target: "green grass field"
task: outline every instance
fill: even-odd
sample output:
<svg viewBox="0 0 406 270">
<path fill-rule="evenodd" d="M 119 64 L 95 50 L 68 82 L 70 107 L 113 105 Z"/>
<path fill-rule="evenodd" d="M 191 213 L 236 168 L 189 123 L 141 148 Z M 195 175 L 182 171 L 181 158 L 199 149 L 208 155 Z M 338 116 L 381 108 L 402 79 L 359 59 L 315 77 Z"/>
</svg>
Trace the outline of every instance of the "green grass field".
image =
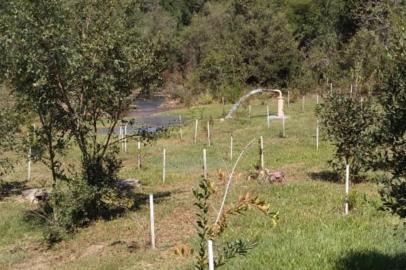
<svg viewBox="0 0 406 270">
<path fill-rule="evenodd" d="M 181 115 L 188 120 L 183 129 L 182 142 L 175 130 L 170 138 L 162 139 L 143 149 L 143 169 L 139 172 L 136 167 L 136 142 L 129 142 L 129 152 L 121 154 L 124 166 L 120 174 L 124 178 L 140 178 L 143 185 L 137 192 L 146 194 L 169 191 L 171 195 L 157 199 L 155 207 L 157 250 L 149 249 L 148 204 L 141 204 L 139 209 L 114 220 L 102 220 L 95 222 L 51 249 L 47 249 L 42 242 L 42 232 L 40 226 L 26 218 L 26 213 L 34 207 L 23 201 L 15 192 L 0 200 L 0 269 L 193 269 L 193 256 L 179 256 L 174 254 L 174 248 L 184 245 L 195 247 L 196 243 L 192 189 L 196 187 L 202 171 L 202 148 L 207 148 L 209 173 L 216 183 L 218 191 L 211 207 L 218 209 L 225 184 L 216 178 L 217 170 L 226 171 L 232 164 L 229 158 L 229 142 L 231 133 L 234 138 L 234 157 L 251 140 L 263 136 L 265 148 L 265 168 L 284 171 L 286 180 L 283 184 L 267 184 L 246 180 L 246 175 L 259 162 L 257 143 L 243 156 L 227 202 L 232 203 L 241 195 L 250 192 L 271 203 L 272 209 L 280 212 L 277 226 L 273 227 L 270 218 L 253 210 L 244 215 L 231 217 L 229 228 L 219 241 L 240 238 L 253 241 L 257 244 L 246 256 L 234 258 L 219 269 L 406 269 L 406 245 L 401 237 L 394 235 L 394 229 L 400 220 L 380 210 L 379 187 L 375 182 L 351 185 L 351 190 L 354 194 L 355 204 L 348 217 L 343 215 L 344 185 L 341 181 L 335 182 L 326 177 L 329 171 L 326 162 L 332 155 L 334 148 L 325 141 L 321 141 L 320 150 L 316 151 L 315 131 L 316 123 L 314 112 L 315 100 L 308 97 L 304 113 L 299 102 L 290 104 L 284 111 L 289 117 L 286 121 L 286 138 L 281 137 L 281 121 L 273 121 L 269 130 L 265 118 L 266 107 L 260 99 L 252 102 L 252 118 L 248 119 L 248 107 L 240 108 L 236 119 L 223 121 L 215 120 L 212 128 L 212 147 L 207 146 L 205 128 L 208 119 L 219 119 L 222 113 L 221 104 L 166 112 L 168 114 Z M 49 172 L 41 164 L 33 164 L 33 179 L 24 186 L 31 187 L 50 184 Z M 26 167 L 22 161 L 15 173 L 9 176 L 5 181 L 18 183 L 26 176 Z M 162 148 L 167 150 L 167 180 L 162 184 Z M 195 117 L 201 117 L 197 144 L 193 143 L 194 121 Z M 79 155 L 73 150 L 66 158 L 66 162 L 74 162 Z M 270 110 L 275 113 L 277 104 L 273 100 Z"/>
</svg>

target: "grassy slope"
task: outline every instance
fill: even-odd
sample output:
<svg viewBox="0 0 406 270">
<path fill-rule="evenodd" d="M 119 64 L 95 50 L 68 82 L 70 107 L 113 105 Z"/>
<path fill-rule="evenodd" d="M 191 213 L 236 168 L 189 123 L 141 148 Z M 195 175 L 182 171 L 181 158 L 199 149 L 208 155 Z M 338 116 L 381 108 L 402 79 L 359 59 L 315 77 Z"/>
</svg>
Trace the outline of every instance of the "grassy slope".
<svg viewBox="0 0 406 270">
<path fill-rule="evenodd" d="M 253 118 L 249 121 L 246 117 L 246 107 L 240 110 L 238 119 L 224 122 L 215 121 L 213 128 L 213 146 L 208 149 L 208 167 L 214 180 L 217 168 L 224 170 L 224 164 L 230 165 L 228 154 L 229 135 L 233 132 L 235 144 L 235 156 L 250 139 L 264 136 L 266 167 L 283 170 L 286 175 L 286 183 L 282 185 L 266 185 L 245 180 L 244 172 L 253 168 L 258 160 L 256 145 L 245 155 L 238 170 L 241 174 L 233 184 L 229 203 L 243 193 L 251 192 L 271 202 L 273 209 L 280 211 L 280 217 L 277 227 L 273 228 L 268 218 L 253 211 L 243 216 L 233 217 L 229 228 L 222 240 L 241 238 L 256 241 L 257 245 L 247 256 L 233 259 L 221 269 L 406 269 L 404 245 L 400 238 L 393 235 L 393 227 L 398 222 L 396 218 L 377 210 L 379 199 L 376 185 L 372 183 L 356 185 L 350 188 L 357 191 L 357 204 L 349 217 L 343 217 L 343 184 L 330 182 L 315 177 L 317 173 L 327 170 L 326 161 L 331 155 L 333 148 L 323 141 L 318 153 L 315 149 L 315 130 L 314 103 L 308 102 L 305 113 L 301 113 L 301 103 L 292 104 L 286 111 L 290 118 L 286 122 L 286 138 L 279 138 L 281 125 L 279 121 L 272 122 L 270 130 L 266 128 L 265 107 L 257 101 L 253 107 Z M 156 201 L 156 220 L 157 250 L 151 251 L 148 247 L 148 206 L 142 203 L 139 210 L 112 221 L 99 221 L 80 231 L 70 239 L 50 250 L 45 249 L 40 243 L 41 235 L 40 227 L 24 220 L 24 212 L 30 208 L 16 196 L 9 197 L 0 202 L 0 269 L 191 269 L 191 257 L 182 257 L 173 255 L 173 247 L 180 244 L 195 245 L 194 230 L 194 211 L 191 191 L 196 185 L 201 169 L 201 150 L 205 145 L 205 122 L 209 117 L 218 118 L 221 114 L 221 106 L 212 105 L 201 109 L 183 110 L 168 112 L 172 114 L 182 114 L 187 120 L 203 115 L 198 144 L 193 144 L 193 123 L 189 122 L 183 129 L 184 141 L 180 142 L 176 134 L 167 139 L 163 139 L 144 149 L 144 160 L 146 168 L 140 172 L 135 169 L 136 159 L 135 143 L 131 142 L 128 155 L 123 153 L 124 167 L 121 173 L 122 177 L 138 177 L 144 184 L 139 192 L 146 193 L 171 190 L 171 196 Z M 36 164 L 34 168 L 34 178 L 27 186 L 36 186 L 49 180 L 48 173 L 43 167 Z M 167 148 L 168 171 L 166 184 L 161 184 L 161 154 L 163 146 Z M 20 169 L 9 180 L 22 179 L 26 170 L 22 165 Z M 217 208 L 223 187 L 222 183 L 216 179 L 219 191 L 213 207 Z M 78 153 L 72 153 L 67 159 L 72 161 Z M 272 102 L 271 109 L 275 112 L 276 104 Z"/>
</svg>

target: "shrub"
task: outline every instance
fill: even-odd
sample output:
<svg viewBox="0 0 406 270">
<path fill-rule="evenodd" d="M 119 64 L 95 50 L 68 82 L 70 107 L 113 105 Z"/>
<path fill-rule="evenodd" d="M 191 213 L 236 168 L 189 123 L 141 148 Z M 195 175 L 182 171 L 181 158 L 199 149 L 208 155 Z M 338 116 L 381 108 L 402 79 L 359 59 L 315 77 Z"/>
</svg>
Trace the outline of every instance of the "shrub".
<svg viewBox="0 0 406 270">
<path fill-rule="evenodd" d="M 369 99 L 361 103 L 359 97 L 343 95 L 335 92 L 331 92 L 325 96 L 325 102 L 317 108 L 317 114 L 321 121 L 327 139 L 331 141 L 336 148 L 334 158 L 329 162 L 335 171 L 343 176 L 346 164 L 350 164 L 350 171 L 352 179 L 356 181 L 362 180 L 361 173 L 365 172 L 372 168 L 375 155 L 376 142 L 373 137 L 373 133 L 378 126 L 377 115 L 373 102 Z"/>
</svg>

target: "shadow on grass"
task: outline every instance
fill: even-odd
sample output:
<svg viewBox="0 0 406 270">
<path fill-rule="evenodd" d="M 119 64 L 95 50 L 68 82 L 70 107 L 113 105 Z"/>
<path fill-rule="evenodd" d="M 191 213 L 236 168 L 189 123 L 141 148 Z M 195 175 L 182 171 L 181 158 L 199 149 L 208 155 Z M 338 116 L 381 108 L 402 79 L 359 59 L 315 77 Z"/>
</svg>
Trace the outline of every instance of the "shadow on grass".
<svg viewBox="0 0 406 270">
<path fill-rule="evenodd" d="M 23 189 L 24 190 L 26 187 L 26 181 L 9 181 L 7 182 L 0 182 L 0 200 L 1 200 L 6 197 L 17 195 L 20 195 Z"/>
<path fill-rule="evenodd" d="M 326 171 L 314 172 L 312 172 L 308 173 L 308 175 L 312 180 L 330 182 L 335 183 L 340 182 L 340 178 L 338 174 L 336 172 L 328 170 L 324 170 Z"/>
<path fill-rule="evenodd" d="M 149 194 L 140 193 L 136 193 L 132 191 L 127 191 L 126 197 L 134 201 L 134 205 L 130 209 L 121 207 L 110 208 L 108 209 L 103 209 L 98 213 L 93 215 L 93 217 L 84 226 L 90 224 L 92 220 L 96 220 L 97 218 L 101 218 L 105 220 L 112 220 L 118 218 L 124 214 L 128 211 L 136 211 L 140 209 L 142 205 L 149 203 Z M 47 221 L 51 220 L 52 212 L 51 206 L 46 202 L 39 204 L 36 209 L 25 210 L 24 217 L 25 222 L 35 226 L 42 226 L 48 223 Z M 153 193 L 154 197 L 154 203 L 158 204 L 164 201 L 168 197 L 169 197 L 173 194 L 168 191 L 162 192 Z"/>
<path fill-rule="evenodd" d="M 141 205 L 149 203 L 149 194 L 141 193 L 133 193 L 134 202 L 134 206 L 132 210 L 137 210 L 139 209 Z M 173 194 L 169 191 L 164 191 L 166 192 L 159 192 L 153 193 L 154 204 L 155 203 L 159 203 L 165 200 L 165 198 L 169 197 Z"/>
<path fill-rule="evenodd" d="M 340 270 L 382 270 L 386 269 L 397 270 L 402 270 L 406 269 L 406 253 L 404 253 L 393 255 L 389 255 L 383 254 L 377 251 L 354 251 L 349 253 L 344 257 L 338 260 L 335 264 L 335 269 Z"/>
</svg>

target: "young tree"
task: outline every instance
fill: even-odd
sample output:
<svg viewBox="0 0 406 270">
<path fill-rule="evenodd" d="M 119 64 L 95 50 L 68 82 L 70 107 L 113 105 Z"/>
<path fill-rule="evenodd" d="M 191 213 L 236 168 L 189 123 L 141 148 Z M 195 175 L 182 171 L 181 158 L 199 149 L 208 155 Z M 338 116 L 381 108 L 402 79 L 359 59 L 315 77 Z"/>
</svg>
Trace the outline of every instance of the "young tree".
<svg viewBox="0 0 406 270">
<path fill-rule="evenodd" d="M 360 173 L 365 172 L 372 168 L 372 162 L 375 157 L 376 142 L 374 140 L 372 135 L 377 127 L 377 123 L 376 112 L 373 106 L 373 102 L 369 99 L 361 103 L 358 97 L 332 92 L 325 96 L 324 102 L 318 107 L 317 112 L 324 130 L 328 139 L 332 142 L 335 147 L 335 156 L 330 162 L 334 170 L 343 176 L 346 163 L 350 165 L 352 177 L 355 181 L 361 180 Z"/>
<path fill-rule="evenodd" d="M 382 151 L 384 160 L 382 167 L 392 173 L 392 178 L 386 181 L 381 193 L 385 207 L 402 218 L 405 225 L 406 211 L 406 121 L 406 41 L 406 22 L 403 15 L 397 23 L 395 29 L 388 54 L 392 64 L 388 70 L 386 70 L 385 82 L 379 90 L 380 94 L 379 102 L 383 110 L 383 125 L 377 137 L 382 144 L 380 148 Z"/>
<path fill-rule="evenodd" d="M 38 0 L 31 1 L 15 0 L 3 4 L 0 19 L 0 42 L 3 46 L 2 55 L 5 60 L 2 69 L 8 82 L 12 85 L 19 99 L 20 105 L 35 112 L 41 124 L 37 132 L 38 143 L 43 145 L 47 152 L 45 161 L 52 173 L 54 193 L 61 189 L 57 187 L 63 180 L 69 188 L 86 187 L 89 195 L 81 205 L 83 209 L 72 214 L 78 222 L 101 215 L 111 204 L 109 192 L 115 192 L 115 182 L 120 165 L 114 145 L 117 141 L 113 131 L 128 108 L 130 94 L 134 88 L 140 87 L 159 79 L 159 72 L 150 70 L 151 63 L 156 61 L 153 51 L 148 43 L 137 35 L 136 26 L 129 10 L 133 1 L 129 0 L 94 0 L 90 1 Z M 60 156 L 72 140 L 81 152 L 81 174 L 68 173 L 66 164 L 61 164 Z M 62 216 L 67 212 L 56 210 L 63 207 L 60 201 L 54 201 L 54 220 L 62 220 L 56 213 Z M 108 133 L 102 136 L 97 132 L 100 127 L 105 127 Z M 73 184 L 79 179 L 82 185 Z"/>
</svg>

